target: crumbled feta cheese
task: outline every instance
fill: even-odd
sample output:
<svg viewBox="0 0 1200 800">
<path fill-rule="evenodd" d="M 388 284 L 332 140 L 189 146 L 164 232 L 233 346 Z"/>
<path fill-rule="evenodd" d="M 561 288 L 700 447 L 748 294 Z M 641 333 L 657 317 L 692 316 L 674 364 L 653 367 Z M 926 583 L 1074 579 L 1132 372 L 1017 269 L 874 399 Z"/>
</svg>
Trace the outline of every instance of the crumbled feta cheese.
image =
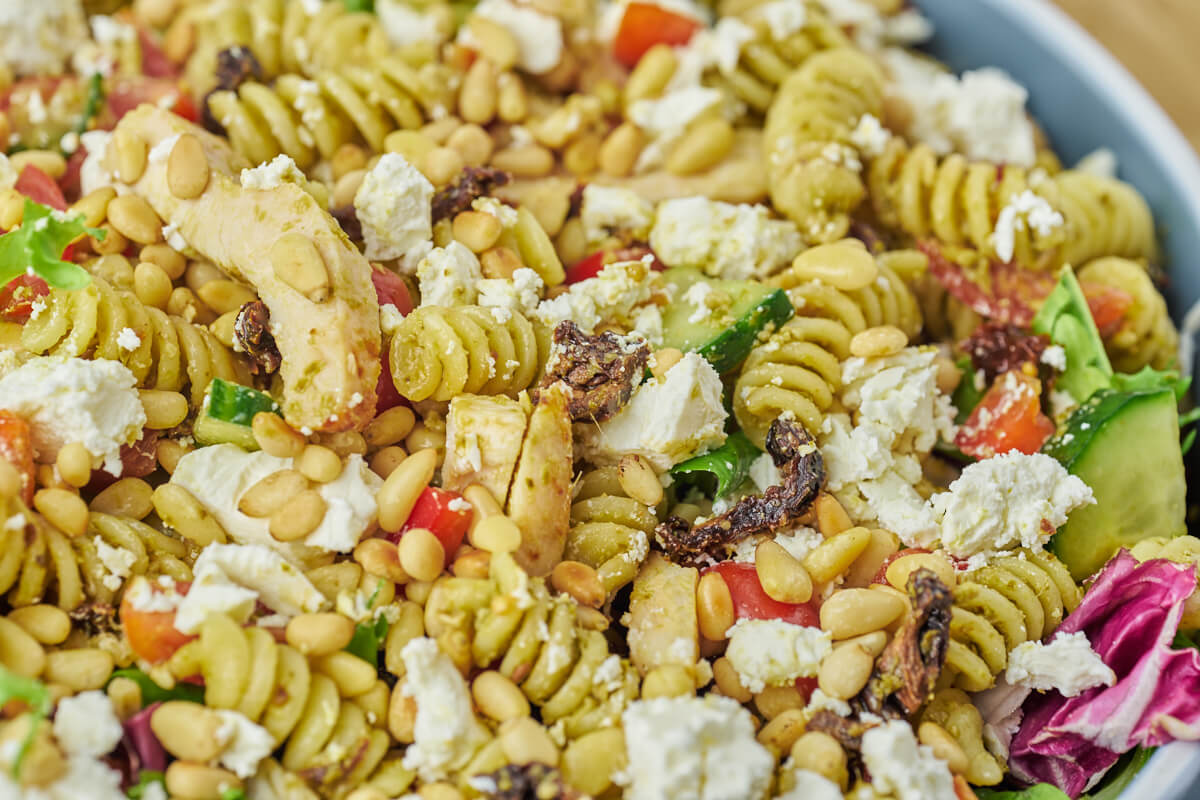
<svg viewBox="0 0 1200 800">
<path fill-rule="evenodd" d="M 419 44 L 431 43 L 435 48 L 443 44 L 449 34 L 436 13 L 423 13 L 402 0 L 376 0 L 375 12 L 390 42 L 395 46 L 401 48 Z"/>
<path fill-rule="evenodd" d="M 88 690 L 73 696 L 65 697 L 58 702 L 53 724 L 54 735 L 60 745 L 71 757 L 96 758 L 109 754 L 117 747 L 123 735 L 123 728 L 113 709 L 111 701 L 105 692 L 98 690 Z"/>
<path fill-rule="evenodd" d="M 417 272 L 422 306 L 437 306 L 450 307 L 474 304 L 477 296 L 477 284 L 482 280 L 481 265 L 473 252 L 459 242 L 453 240 L 445 247 L 434 248 L 419 261 Z"/>
<path fill-rule="evenodd" d="M 386 336 L 391 336 L 395 334 L 399 328 L 404 316 L 394 304 L 388 303 L 380 306 L 380 320 L 381 332 Z"/>
<path fill-rule="evenodd" d="M 727 633 L 729 640 L 725 655 L 736 671 L 743 685 L 753 693 L 761 692 L 768 686 L 790 685 L 796 678 L 815 676 L 821 660 L 832 651 L 831 634 L 818 628 L 802 626 L 778 620 L 740 619 Z"/>
<path fill-rule="evenodd" d="M 366 175 L 354 198 L 355 213 L 362 227 L 366 258 L 373 260 L 402 259 L 401 266 L 411 270 L 431 247 L 433 185 L 399 154 L 385 153 Z"/>
<path fill-rule="evenodd" d="M 656 305 L 646 305 L 636 311 L 632 323 L 631 332 L 640 336 L 652 347 L 660 347 L 663 342 L 663 320 L 661 308 Z"/>
<path fill-rule="evenodd" d="M 1044 350 L 1040 359 L 1041 362 L 1061 372 L 1067 370 L 1067 358 L 1065 349 L 1059 345 L 1051 345 Z"/>
<path fill-rule="evenodd" d="M 968 465 L 946 492 L 933 496 L 931 504 L 940 525 L 940 541 L 952 555 L 964 558 L 984 551 L 1001 551 L 1019 547 L 1041 549 L 1074 509 L 1095 502 L 1091 488 L 1076 476 L 1072 475 L 1054 458 L 1041 453 L 1029 455 L 1014 451 Z"/>
<path fill-rule="evenodd" d="M 125 548 L 111 546 L 98 535 L 93 537 L 93 544 L 96 549 L 96 555 L 105 572 L 100 581 L 106 588 L 114 592 L 118 591 L 126 578 L 130 577 L 132 566 L 137 560 L 136 554 Z"/>
<path fill-rule="evenodd" d="M 723 101 L 723 96 L 719 90 L 700 86 L 689 86 L 668 92 L 658 97 L 637 100 L 627 108 L 627 116 L 642 132 L 649 141 L 639 154 L 635 167 L 637 172 L 644 172 L 660 166 L 665 160 L 667 148 L 681 136 L 691 122 L 712 109 L 719 107 Z"/>
<path fill-rule="evenodd" d="M 571 285 L 568 291 L 552 299 L 541 301 L 534 312 L 534 317 L 553 329 L 562 320 L 572 320 L 586 333 L 591 333 L 603 321 L 628 323 L 636 308 L 648 302 L 655 290 L 656 278 L 645 261 L 622 261 L 606 265 L 597 276 Z"/>
<path fill-rule="evenodd" d="M 105 359 L 90 360 L 71 358 L 40 357 L 32 359 L 0 378 L 0 408 L 9 410 L 24 418 L 30 425 L 35 456 L 40 463 L 52 463 L 61 447 L 69 442 L 80 442 L 93 457 L 93 467 L 101 467 L 112 476 L 120 476 L 122 469 L 120 447 L 139 440 L 146 421 L 146 416 L 136 389 L 136 379 L 128 368 L 119 362 Z"/>
<path fill-rule="evenodd" d="M 863 115 L 859 120 L 855 129 L 851 132 L 850 141 L 863 155 L 869 158 L 875 158 L 882 154 L 892 137 L 891 133 L 882 125 L 878 118 L 868 113 Z"/>
<path fill-rule="evenodd" d="M 17 76 L 62 74 L 64 64 L 73 52 L 87 41 L 88 35 L 84 11 L 80 0 L 40 0 L 36 3 L 18 2 L 0 3 L 0 63 L 6 64 Z"/>
<path fill-rule="evenodd" d="M 169 223 L 161 228 L 161 232 L 164 239 L 169 246 L 178 252 L 183 253 L 187 252 L 190 248 L 186 240 L 179 231 L 177 226 L 173 223 Z"/>
<path fill-rule="evenodd" d="M 176 611 L 183 596 L 176 591 L 174 581 L 168 579 L 165 586 L 160 584 L 157 591 L 150 581 L 143 576 L 134 576 L 126 589 L 125 596 L 133 609 L 145 612 L 172 612 Z"/>
<path fill-rule="evenodd" d="M 806 21 L 806 9 L 803 0 L 774 0 L 757 7 L 756 11 L 766 23 L 773 39 L 780 41 L 785 40 L 793 34 L 803 29 Z"/>
<path fill-rule="evenodd" d="M 167 160 L 182 134 L 175 134 L 159 141 L 149 152 L 147 158 L 149 163 L 160 163 Z"/>
<path fill-rule="evenodd" d="M 791 773 L 793 785 L 789 791 L 779 796 L 776 800 L 842 800 L 843 796 L 840 786 L 819 773 L 806 769 L 793 769 Z"/>
<path fill-rule="evenodd" d="M 1007 683 L 1044 691 L 1053 689 L 1066 697 L 1074 697 L 1085 690 L 1098 686 L 1112 686 L 1116 681 L 1115 673 L 1092 648 L 1085 633 L 1080 631 L 1072 633 L 1059 633 L 1048 645 L 1036 640 L 1020 644 L 1010 652 L 1005 677 Z"/>
<path fill-rule="evenodd" d="M 991 241 L 998 258 L 1006 263 L 1011 261 L 1014 253 L 1016 232 L 1028 229 L 1038 236 L 1044 238 L 1049 236 L 1064 224 L 1064 217 L 1049 205 L 1045 199 L 1027 189 L 1011 198 L 1006 206 L 999 213 Z"/>
<path fill-rule="evenodd" d="M 413 697 L 417 707 L 412 742 L 404 753 L 403 766 L 418 773 L 423 782 L 432 782 L 445 778 L 450 772 L 463 766 L 490 737 L 487 731 L 474 715 L 470 692 L 459 671 L 432 639 L 422 637 L 411 640 L 400 652 L 406 672 L 398 689 L 404 696 Z"/>
<path fill-rule="evenodd" d="M 244 780 L 256 774 L 259 763 L 275 749 L 274 736 L 263 727 L 253 722 L 238 711 L 218 709 L 214 711 L 223 722 L 216 734 L 217 740 L 226 743 L 218 756 L 218 762 Z"/>
<path fill-rule="evenodd" d="M 130 352 L 137 350 L 141 345 L 141 339 L 135 330 L 129 327 L 125 327 L 117 334 L 116 343 L 120 349 Z"/>
<path fill-rule="evenodd" d="M 283 182 L 292 182 L 302 185 L 306 183 L 306 178 L 291 158 L 285 154 L 280 154 L 270 161 L 260 164 L 256 167 L 241 169 L 240 180 L 243 189 L 267 190 L 279 187 Z"/>
<path fill-rule="evenodd" d="M 482 279 L 477 282 L 478 294 L 477 302 L 481 306 L 527 316 L 531 316 L 541 300 L 544 283 L 536 272 L 525 266 L 514 271 L 511 279 L 495 278 Z"/>
<path fill-rule="evenodd" d="M 10 531 L 22 531 L 28 523 L 26 516 L 22 513 L 16 513 L 9 517 L 5 520 L 4 529 Z"/>
<path fill-rule="evenodd" d="M 248 453 L 234 445 L 222 444 L 199 448 L 183 455 L 170 481 L 189 490 L 235 542 L 242 544 L 261 544 L 280 553 L 289 560 L 306 567 L 324 563 L 330 551 L 351 552 L 362 536 L 375 522 L 377 511 L 375 496 L 383 482 L 367 465 L 360 455 L 350 454 L 338 479 L 314 487 L 326 504 L 326 513 L 317 529 L 301 540 L 294 542 L 280 542 L 269 534 L 269 520 L 250 517 L 238 511 L 237 504 L 243 494 L 261 479 L 280 470 L 293 468 L 293 460 L 274 457 L 260 451 Z"/>
<path fill-rule="evenodd" d="M 595 426 L 589 426 L 581 439 L 582 454 L 596 463 L 616 463 L 623 456 L 631 453 L 641 455 L 659 470 L 664 471 L 694 455 L 719 446 L 725 441 L 724 423 L 727 415 L 722 403 L 722 385 L 719 376 L 705 358 L 689 352 L 660 379 L 651 379 L 638 388 L 627 405 L 611 418 Z"/>
<path fill-rule="evenodd" d="M 862 758 L 872 778 L 871 785 L 877 792 L 890 793 L 898 800 L 955 800 L 956 796 L 952 776 L 945 762 L 937 758 L 928 746 L 919 745 L 910 725 L 903 720 L 895 720 L 870 728 L 862 736 Z"/>
<path fill-rule="evenodd" d="M 630 189 L 619 187 L 607 187 L 589 183 L 583 190 L 580 216 L 587 242 L 594 245 L 601 242 L 615 231 L 627 232 L 635 238 L 646 237 L 654 220 L 654 208 L 649 202 Z"/>
<path fill-rule="evenodd" d="M 1033 126 L 1026 112 L 1027 91 L 999 69 L 989 68 L 966 72 L 959 78 L 926 60 L 899 48 L 892 48 L 885 53 L 885 61 L 892 73 L 893 80 L 886 89 L 911 109 L 908 135 L 926 144 L 939 154 L 960 152 L 969 159 L 1031 167 L 1035 161 L 1037 151 Z"/>
<path fill-rule="evenodd" d="M 81 192 L 84 196 L 102 188 L 112 186 L 121 194 L 129 191 L 125 184 L 115 184 L 115 177 L 107 168 L 107 152 L 112 136 L 112 131 L 94 130 L 80 134 L 81 143 L 88 153 L 80 169 L 80 182 Z"/>
<path fill-rule="evenodd" d="M 629 800 L 762 800 L 768 790 L 774 766 L 774 757 L 756 740 L 749 712 L 731 698 L 711 694 L 704 697 L 664 697 L 633 702 L 622 714 L 629 767 L 615 779 L 627 788 L 624 796 Z"/>
<path fill-rule="evenodd" d="M 18 179 L 18 174 L 16 170 L 12 165 L 6 154 L 0 153 L 0 192 L 13 187 Z"/>
<path fill-rule="evenodd" d="M 852 710 L 848 702 L 825 694 L 821 689 L 817 688 L 813 691 L 805 710 L 808 714 L 814 714 L 819 711 L 826 710 L 844 717 L 848 717 Z"/>
<path fill-rule="evenodd" d="M 562 25 L 557 18 L 544 14 L 530 6 L 516 4 L 508 0 L 483 0 L 475 6 L 473 12 L 498 24 L 508 30 L 516 41 L 518 48 L 518 64 L 524 70 L 532 74 L 544 74 L 559 64 L 564 48 Z M 458 40 L 462 45 L 474 46 L 474 38 L 467 24 L 460 29 Z"/>
<path fill-rule="evenodd" d="M 694 324 L 701 322 L 711 317 L 713 309 L 707 304 L 707 297 L 713 293 L 712 285 L 702 280 L 696 282 L 683 294 L 682 301 L 696 308 L 688 318 L 688 322 Z"/>
<path fill-rule="evenodd" d="M 668 266 L 686 266 L 700 269 L 710 276 L 732 279 L 766 278 L 790 262 L 803 248 L 801 237 L 794 224 L 789 221 L 771 219 L 765 206 L 718 202 L 697 196 L 668 200 L 659 205 L 649 241 L 657 256 Z"/>
<path fill-rule="evenodd" d="M 210 613 L 225 613 L 239 623 L 248 620 L 258 601 L 277 613 L 289 616 L 319 611 L 328 603 L 303 572 L 276 552 L 261 545 L 211 544 L 202 550 L 193 567 L 194 578 L 191 588 L 179 603 L 174 625 L 182 633 L 195 633 Z"/>
<path fill-rule="evenodd" d="M 774 462 L 773 457 L 767 453 L 763 453 L 750 465 L 750 478 L 761 493 L 771 486 L 779 485 L 782 480 L 780 473 Z"/>
<path fill-rule="evenodd" d="M 518 223 L 518 213 L 516 209 L 496 198 L 486 196 L 473 199 L 471 208 L 475 211 L 488 214 L 496 218 L 505 229 L 512 228 Z"/>
</svg>

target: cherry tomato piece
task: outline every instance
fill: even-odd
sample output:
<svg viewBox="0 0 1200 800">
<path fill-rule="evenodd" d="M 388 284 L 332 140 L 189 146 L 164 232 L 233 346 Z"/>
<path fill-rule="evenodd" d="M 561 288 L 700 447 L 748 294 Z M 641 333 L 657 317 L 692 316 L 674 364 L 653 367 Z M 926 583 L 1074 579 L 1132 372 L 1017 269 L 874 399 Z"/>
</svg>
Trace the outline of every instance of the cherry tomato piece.
<svg viewBox="0 0 1200 800">
<path fill-rule="evenodd" d="M 810 627 L 819 625 L 819 615 L 813 603 L 791 604 L 777 601 L 768 596 L 762 587 L 753 564 L 726 561 L 705 569 L 703 573 L 716 572 L 724 578 L 728 586 L 733 600 L 736 619 L 776 619 L 795 624 Z"/>
<path fill-rule="evenodd" d="M 49 287 L 42 278 L 22 273 L 0 289 L 0 320 L 11 322 L 23 323 L 31 317 L 34 300 L 49 293 Z"/>
<path fill-rule="evenodd" d="M 1041 384 L 1039 380 L 1019 370 L 1012 370 L 997 378 L 956 435 L 955 443 L 963 453 L 978 458 L 985 458 L 1015 450 L 1027 454 L 1036 453 L 1055 431 L 1055 424 L 1041 412 L 1040 401 Z"/>
<path fill-rule="evenodd" d="M 473 510 L 469 503 L 457 493 L 434 487 L 426 487 L 418 497 L 413 509 L 400 532 L 389 537 L 394 541 L 398 541 L 406 531 L 415 528 L 424 528 L 429 530 L 436 536 L 443 546 L 447 564 L 461 545 L 471 521 Z"/>
<path fill-rule="evenodd" d="M 197 636 L 179 632 L 174 626 L 175 611 L 147 611 L 134 608 L 130 599 L 134 593 L 126 591 L 120 605 L 119 616 L 131 648 L 139 657 L 153 664 L 164 662 L 182 646 Z M 184 582 L 176 582 L 176 591 L 185 595 L 191 584 Z M 152 580 L 149 585 L 152 592 L 162 593 L 162 589 Z"/>
<path fill-rule="evenodd" d="M 31 433 L 29 425 L 23 418 L 8 410 L 0 410 L 0 457 L 13 465 L 20 475 L 21 481 L 22 500 L 28 506 L 32 504 L 35 485 L 33 451 Z"/>
<path fill-rule="evenodd" d="M 693 35 L 704 26 L 699 20 L 673 11 L 653 3 L 632 2 L 626 8 L 613 43 L 613 53 L 616 60 L 626 67 L 632 69 L 645 52 L 656 44 L 686 45 Z"/>
</svg>

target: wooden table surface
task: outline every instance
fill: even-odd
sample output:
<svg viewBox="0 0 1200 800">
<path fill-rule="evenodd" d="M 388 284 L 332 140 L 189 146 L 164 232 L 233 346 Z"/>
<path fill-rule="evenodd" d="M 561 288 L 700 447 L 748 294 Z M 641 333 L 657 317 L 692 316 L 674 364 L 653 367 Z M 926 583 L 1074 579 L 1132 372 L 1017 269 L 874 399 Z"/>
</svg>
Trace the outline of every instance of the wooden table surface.
<svg viewBox="0 0 1200 800">
<path fill-rule="evenodd" d="M 1200 76 L 1200 0 L 1055 0 L 1121 61 L 1164 108 L 1196 148 L 1200 151 L 1200 89 L 1196 86 Z"/>
</svg>

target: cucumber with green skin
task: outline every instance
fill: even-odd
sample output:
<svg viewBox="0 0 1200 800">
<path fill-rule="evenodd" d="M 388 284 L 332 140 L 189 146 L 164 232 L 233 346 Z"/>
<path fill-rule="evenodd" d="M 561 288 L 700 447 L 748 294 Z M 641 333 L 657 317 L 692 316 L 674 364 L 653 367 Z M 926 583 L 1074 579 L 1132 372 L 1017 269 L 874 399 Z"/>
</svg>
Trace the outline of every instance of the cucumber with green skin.
<svg viewBox="0 0 1200 800">
<path fill-rule="evenodd" d="M 708 278 L 695 269 L 675 268 L 664 272 L 665 284 L 674 287 L 672 301 L 663 312 L 663 345 L 687 352 L 697 352 L 708 360 L 718 373 L 726 373 L 736 368 L 747 356 L 765 330 L 775 330 L 794 315 L 794 310 L 786 292 L 756 282 Z M 720 293 L 729 301 L 696 321 L 689 319 L 697 314 L 697 306 L 684 300 L 685 293 L 698 282 L 707 283 L 715 293 Z"/>
<path fill-rule="evenodd" d="M 1118 550 L 1150 537 L 1171 537 L 1185 533 L 1186 492 L 1176 393 L 1170 386 L 1142 391 L 1119 392 L 1102 389 L 1070 416 L 1063 431 L 1042 448 L 1092 488 L 1097 503 L 1073 510 L 1067 522 L 1050 540 L 1049 547 L 1067 566 L 1076 582 L 1095 574 Z"/>
<path fill-rule="evenodd" d="M 255 389 L 214 377 L 209 387 L 204 406 L 194 425 L 193 434 L 198 444 L 205 445 L 231 443 L 248 450 L 257 450 L 258 446 L 251 429 L 252 418 L 259 412 L 280 413 L 280 405 L 268 395 Z"/>
</svg>

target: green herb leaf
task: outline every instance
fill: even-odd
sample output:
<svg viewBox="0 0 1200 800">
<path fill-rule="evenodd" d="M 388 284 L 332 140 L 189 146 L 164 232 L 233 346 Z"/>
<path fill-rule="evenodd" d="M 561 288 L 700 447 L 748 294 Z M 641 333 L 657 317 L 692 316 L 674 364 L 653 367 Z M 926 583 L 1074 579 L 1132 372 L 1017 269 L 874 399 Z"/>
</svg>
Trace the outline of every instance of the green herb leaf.
<svg viewBox="0 0 1200 800">
<path fill-rule="evenodd" d="M 173 689 L 164 689 L 156 683 L 142 670 L 135 668 L 116 669 L 109 678 L 109 682 L 118 677 L 127 678 L 137 683 L 141 691 L 143 707 L 160 701 L 181 700 L 202 704 L 204 703 L 204 688 L 195 684 L 183 682 L 178 682 Z"/>
<path fill-rule="evenodd" d="M 27 734 L 22 742 L 12 765 L 12 775 L 18 778 L 24 757 L 41 721 L 48 715 L 52 707 L 52 701 L 47 687 L 39 681 L 11 672 L 0 665 L 0 707 L 12 700 L 20 700 L 28 705 L 33 718 Z"/>
<path fill-rule="evenodd" d="M 98 72 L 92 75 L 88 81 L 88 90 L 84 110 L 81 118 L 74 129 L 77 134 L 81 134 L 87 131 L 91 122 L 97 115 L 104 99 L 103 76 Z"/>
<path fill-rule="evenodd" d="M 1055 786 L 1051 784 L 1039 783 L 1022 790 L 1015 790 L 1009 791 L 980 788 L 974 789 L 976 796 L 981 800 L 1069 800 L 1068 796 Z"/>
<path fill-rule="evenodd" d="M 41 277 L 52 287 L 69 290 L 81 289 L 90 283 L 91 276 L 78 265 L 62 260 L 61 256 L 72 240 L 85 233 L 103 239 L 105 232 L 84 226 L 82 215 L 67 217 L 46 206 L 25 199 L 22 227 L 0 235 L 0 288 L 27 270 Z"/>
<path fill-rule="evenodd" d="M 164 784 L 165 789 L 165 780 L 164 773 L 160 771 L 148 770 L 142 770 L 138 775 L 138 782 L 127 790 L 127 796 L 133 800 L 139 800 L 144 797 L 150 786 L 155 783 Z"/>
<path fill-rule="evenodd" d="M 1113 372 L 1101 338 L 1084 295 L 1071 269 L 1066 267 L 1060 275 L 1058 284 L 1048 297 L 1034 319 L 1031 327 L 1034 332 L 1048 335 L 1053 343 L 1062 346 L 1066 352 L 1067 368 L 1058 378 L 1058 384 L 1081 404 L 1096 391 L 1110 386 Z"/>
<path fill-rule="evenodd" d="M 360 623 L 356 626 L 355 631 L 350 643 L 346 646 L 345 650 L 371 664 L 377 666 L 378 654 L 382 642 L 385 638 L 389 629 L 389 624 L 386 618 L 381 615 L 373 621 Z"/>
<path fill-rule="evenodd" d="M 960 425 L 966 422 L 972 412 L 979 403 L 987 390 L 986 381 L 982 388 L 977 387 L 975 377 L 977 372 L 970 357 L 963 355 L 956 360 L 956 364 L 962 372 L 962 377 L 952 396 L 952 401 L 957 411 L 956 424 Z"/>
<path fill-rule="evenodd" d="M 343 0 L 344 7 L 350 12 L 361 12 L 374 13 L 375 9 L 374 0 Z"/>
<path fill-rule="evenodd" d="M 228 788 L 221 792 L 220 796 L 220 800 L 246 800 L 246 795 L 244 789 L 240 788 Z"/>
<path fill-rule="evenodd" d="M 675 466 L 670 472 L 675 477 L 687 476 L 687 482 L 697 484 L 704 490 L 711 493 L 714 499 L 724 496 L 739 486 L 749 476 L 751 466 L 761 453 L 746 437 L 741 431 L 729 436 L 721 447 L 687 460 Z"/>
</svg>

